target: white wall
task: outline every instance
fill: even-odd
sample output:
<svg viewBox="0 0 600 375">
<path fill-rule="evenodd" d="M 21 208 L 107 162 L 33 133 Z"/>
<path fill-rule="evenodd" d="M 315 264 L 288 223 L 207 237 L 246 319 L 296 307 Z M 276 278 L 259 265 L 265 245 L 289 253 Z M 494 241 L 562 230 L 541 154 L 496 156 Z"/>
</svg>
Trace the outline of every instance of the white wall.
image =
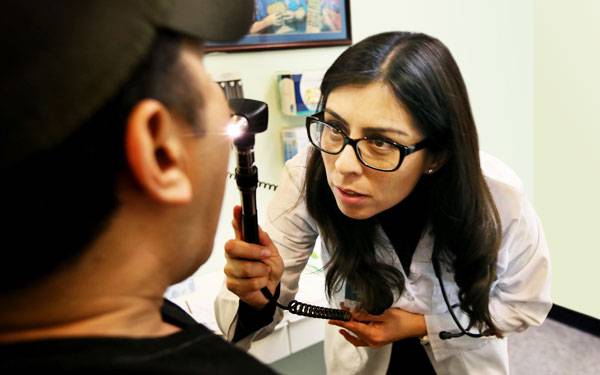
<svg viewBox="0 0 600 375">
<path fill-rule="evenodd" d="M 355 42 L 375 33 L 393 30 L 421 31 L 437 37 L 449 47 L 462 70 L 470 96 L 479 131 L 482 149 L 492 153 L 504 160 L 519 174 L 531 194 L 533 187 L 533 0 L 496 1 L 492 0 L 422 0 L 418 1 L 368 0 L 351 0 L 351 15 L 353 38 Z M 205 62 L 212 74 L 235 71 L 241 73 L 246 97 L 267 101 L 270 106 L 269 130 L 257 137 L 256 156 L 260 179 L 278 182 L 283 160 L 279 131 L 284 127 L 302 125 L 303 120 L 282 116 L 277 106 L 278 100 L 275 85 L 275 72 L 279 70 L 326 69 L 345 47 L 320 48 L 208 55 Z M 213 256 L 200 272 L 223 269 L 223 244 L 230 236 L 231 206 L 239 200 L 234 182 L 229 185 Z M 269 193 L 259 192 L 259 217 L 269 197 Z"/>
<path fill-rule="evenodd" d="M 558 304 L 600 319 L 600 301 L 598 289 L 600 282 L 600 247 L 597 236 L 599 223 L 600 201 L 598 197 L 600 190 L 600 152 L 598 148 L 600 137 L 600 71 L 600 2 L 593 0 L 577 0 L 568 2 L 557 0 L 535 0 L 535 205 L 544 224 L 553 262 L 553 297 Z"/>
</svg>

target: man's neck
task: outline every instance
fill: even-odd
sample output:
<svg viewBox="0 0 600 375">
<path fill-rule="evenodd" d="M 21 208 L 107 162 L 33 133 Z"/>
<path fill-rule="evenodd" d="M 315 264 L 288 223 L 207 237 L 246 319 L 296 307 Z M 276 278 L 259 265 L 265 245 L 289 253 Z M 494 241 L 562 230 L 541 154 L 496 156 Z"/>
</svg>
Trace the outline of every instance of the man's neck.
<svg viewBox="0 0 600 375">
<path fill-rule="evenodd" d="M 30 304 L 19 303 L 19 307 L 2 303 L 6 307 L 0 315 L 0 342 L 10 342 L 65 337 L 117 336 L 122 337 L 158 337 L 178 332 L 179 328 L 167 323 L 162 320 L 160 309 L 163 302 L 162 298 L 126 297 L 105 297 L 91 296 L 87 299 L 65 301 L 63 297 L 59 297 L 54 304 L 47 301 L 54 301 L 51 297 L 37 303 L 33 300 Z"/>
<path fill-rule="evenodd" d="M 0 342 L 28 340 L 61 337 L 104 336 L 149 337 L 161 336 L 178 331 L 177 327 L 163 322 L 160 311 L 163 303 L 163 295 L 169 283 L 159 265 L 147 251 L 140 251 L 129 258 L 125 257 L 110 259 L 102 256 L 102 250 L 92 249 L 84 254 L 84 259 L 77 259 L 72 266 L 67 266 L 30 287 L 7 296 L 0 296 Z M 113 246 L 112 251 L 118 251 Z"/>
<path fill-rule="evenodd" d="M 163 322 L 161 314 L 164 293 L 168 286 L 184 277 L 181 264 L 173 261 L 173 252 L 181 247 L 174 222 L 179 223 L 179 219 L 161 211 L 146 212 L 148 204 L 135 202 L 130 204 L 123 203 L 111 219 L 105 231 L 88 246 L 77 258 L 29 288 L 0 297 L 0 341 L 28 340 L 55 337 L 109 336 L 132 337 L 152 337 L 163 336 L 178 330 L 175 326 Z M 128 196 L 120 199 L 126 202 L 133 200 Z"/>
</svg>

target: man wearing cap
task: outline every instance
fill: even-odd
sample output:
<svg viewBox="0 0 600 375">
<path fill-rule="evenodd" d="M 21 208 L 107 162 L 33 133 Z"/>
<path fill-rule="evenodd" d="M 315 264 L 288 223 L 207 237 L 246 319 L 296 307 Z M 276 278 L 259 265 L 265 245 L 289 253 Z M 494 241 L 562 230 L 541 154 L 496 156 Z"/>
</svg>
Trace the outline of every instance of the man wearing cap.
<svg viewBox="0 0 600 375">
<path fill-rule="evenodd" d="M 190 276 L 210 255 L 224 191 L 229 145 L 224 129 L 230 113 L 221 89 L 208 77 L 202 62 L 202 40 L 233 41 L 246 33 L 253 19 L 253 0 L 155 1 L 112 0 L 56 1 L 5 1 L 0 19 L 2 56 L 0 82 L 0 196 L 5 225 L 0 226 L 0 374 L 35 370 L 90 373 L 139 371 L 161 373 L 273 373 L 268 368 L 225 342 L 173 304 L 163 299 L 165 288 Z"/>
</svg>

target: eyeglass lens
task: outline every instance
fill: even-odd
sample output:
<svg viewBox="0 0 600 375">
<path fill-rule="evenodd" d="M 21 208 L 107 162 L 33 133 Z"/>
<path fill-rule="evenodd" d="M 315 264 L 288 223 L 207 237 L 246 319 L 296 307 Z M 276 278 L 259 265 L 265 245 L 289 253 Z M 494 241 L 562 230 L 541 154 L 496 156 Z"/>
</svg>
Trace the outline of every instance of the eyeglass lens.
<svg viewBox="0 0 600 375">
<path fill-rule="evenodd" d="M 400 149 L 388 142 L 377 139 L 358 139 L 356 145 L 357 157 L 366 165 L 373 168 L 383 170 L 393 170 L 398 166 L 402 155 Z M 327 153 L 334 154 L 340 153 L 346 144 L 348 137 L 339 129 L 327 123 L 316 120 L 311 120 L 309 124 L 309 134 L 311 142 L 318 148 Z"/>
</svg>

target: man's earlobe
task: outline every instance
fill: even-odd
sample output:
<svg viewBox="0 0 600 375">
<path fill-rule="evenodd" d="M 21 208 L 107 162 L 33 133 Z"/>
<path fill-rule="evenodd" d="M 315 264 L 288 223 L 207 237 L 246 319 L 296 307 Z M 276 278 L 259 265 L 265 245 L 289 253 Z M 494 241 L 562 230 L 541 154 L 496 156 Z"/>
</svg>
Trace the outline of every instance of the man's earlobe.
<svg viewBox="0 0 600 375">
<path fill-rule="evenodd" d="M 185 168 L 186 151 L 177 127 L 176 120 L 167 108 L 161 102 L 151 99 L 145 99 L 136 104 L 127 118 L 125 134 L 125 152 L 127 163 L 133 179 L 140 189 L 146 193 L 154 200 L 168 204 L 186 204 L 192 199 L 192 189 L 191 182 Z"/>
</svg>

